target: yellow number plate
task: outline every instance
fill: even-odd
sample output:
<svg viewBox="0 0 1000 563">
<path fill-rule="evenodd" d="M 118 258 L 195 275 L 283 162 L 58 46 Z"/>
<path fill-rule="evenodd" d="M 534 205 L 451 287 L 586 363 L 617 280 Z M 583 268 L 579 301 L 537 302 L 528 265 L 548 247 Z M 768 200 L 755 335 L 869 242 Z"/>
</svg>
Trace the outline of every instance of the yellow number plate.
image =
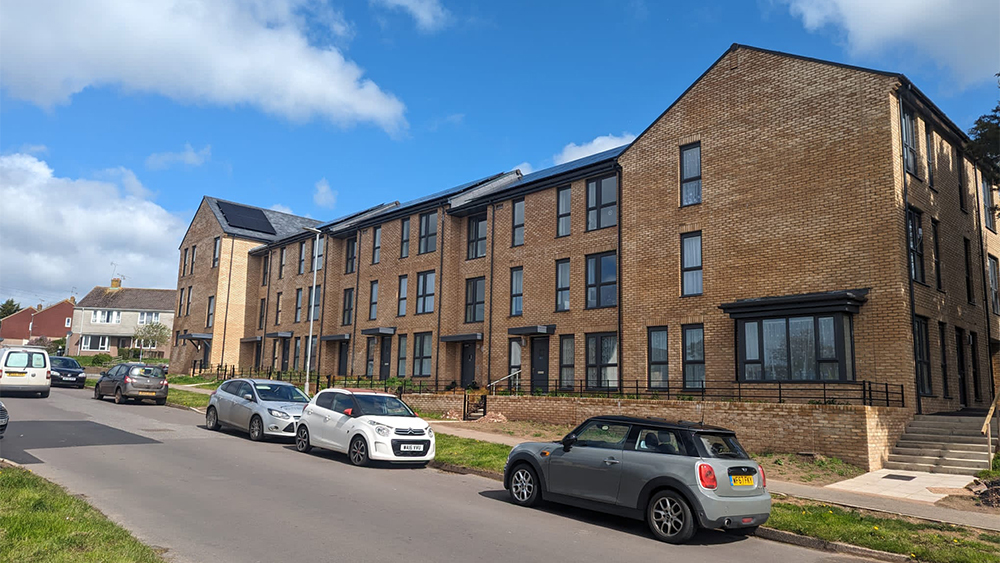
<svg viewBox="0 0 1000 563">
<path fill-rule="evenodd" d="M 8 372 L 5 374 L 11 377 L 24 377 L 28 374 L 25 372 Z"/>
<path fill-rule="evenodd" d="M 753 477 L 748 475 L 746 476 L 731 476 L 732 486 L 753 486 L 754 484 Z"/>
<path fill-rule="evenodd" d="M 155 392 L 143 391 L 141 391 L 137 393 L 141 396 L 154 396 L 155 394 Z"/>
</svg>

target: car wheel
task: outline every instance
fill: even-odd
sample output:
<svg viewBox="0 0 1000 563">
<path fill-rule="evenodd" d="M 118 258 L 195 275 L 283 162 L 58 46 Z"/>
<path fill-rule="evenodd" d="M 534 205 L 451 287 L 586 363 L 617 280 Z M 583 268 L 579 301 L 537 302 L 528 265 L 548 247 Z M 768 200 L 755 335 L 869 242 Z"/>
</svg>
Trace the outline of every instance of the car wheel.
<svg viewBox="0 0 1000 563">
<path fill-rule="evenodd" d="M 206 427 L 210 430 L 219 430 L 220 426 L 218 422 L 218 418 L 217 411 L 214 407 L 209 407 L 206 412 Z"/>
<path fill-rule="evenodd" d="M 515 467 L 511 477 L 509 493 L 513 502 L 521 506 L 530 507 L 536 505 L 539 497 L 539 483 L 537 475 L 532 467 L 525 462 Z"/>
<path fill-rule="evenodd" d="M 688 541 L 695 534 L 695 526 L 691 509 L 679 493 L 672 490 L 664 490 L 654 495 L 648 504 L 646 518 L 648 524 L 656 539 L 669 543 L 678 544 Z"/>
<path fill-rule="evenodd" d="M 119 405 L 124 404 L 127 400 L 122 394 L 121 388 L 117 388 L 115 392 L 114 398 L 114 402 Z"/>
<path fill-rule="evenodd" d="M 749 526 L 751 527 L 734 528 L 726 529 L 726 532 L 734 535 L 741 536 L 751 536 L 755 535 L 758 529 L 758 526 Z"/>
<path fill-rule="evenodd" d="M 95 384 L 94 391 L 94 399 L 99 400 L 103 400 L 104 396 L 99 390 L 99 386 Z"/>
<path fill-rule="evenodd" d="M 159 399 L 155 399 L 155 404 L 161 406 L 166 404 L 166 398 L 157 398 Z"/>
<path fill-rule="evenodd" d="M 308 453 L 312 448 L 309 433 L 307 427 L 301 424 L 296 433 L 295 444 L 297 451 L 304 453 Z"/>
<path fill-rule="evenodd" d="M 85 387 L 85 382 L 80 384 L 76 387 L 79 389 L 84 389 Z"/>
<path fill-rule="evenodd" d="M 349 458 L 352 464 L 359 467 L 368 465 L 370 459 L 368 452 L 367 443 L 362 436 L 356 436 L 351 442 L 349 450 Z"/>
<path fill-rule="evenodd" d="M 252 441 L 261 441 L 264 437 L 263 424 L 262 420 L 259 416 L 255 415 L 250 419 L 249 430 L 249 436 Z"/>
</svg>

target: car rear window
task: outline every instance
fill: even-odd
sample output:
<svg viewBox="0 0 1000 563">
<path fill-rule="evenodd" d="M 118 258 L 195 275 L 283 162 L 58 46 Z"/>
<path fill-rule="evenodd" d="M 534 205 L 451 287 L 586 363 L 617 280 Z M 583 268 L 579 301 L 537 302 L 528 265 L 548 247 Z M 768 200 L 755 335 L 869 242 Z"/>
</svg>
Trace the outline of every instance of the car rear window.
<svg viewBox="0 0 1000 563">
<path fill-rule="evenodd" d="M 132 368 L 129 373 L 133 376 L 158 377 L 164 377 L 162 369 L 158 367 L 146 366 L 138 366 Z"/>
<path fill-rule="evenodd" d="M 749 456 L 741 446 L 734 435 L 724 434 L 697 433 L 696 436 L 704 446 L 710 457 L 729 459 L 749 459 Z"/>
<path fill-rule="evenodd" d="M 75 360 L 70 358 L 50 358 L 53 366 L 58 368 L 79 369 L 81 368 L 80 364 Z"/>
<path fill-rule="evenodd" d="M 44 354 L 36 352 L 12 351 L 7 356 L 4 366 L 10 368 L 46 368 L 45 356 Z"/>
</svg>

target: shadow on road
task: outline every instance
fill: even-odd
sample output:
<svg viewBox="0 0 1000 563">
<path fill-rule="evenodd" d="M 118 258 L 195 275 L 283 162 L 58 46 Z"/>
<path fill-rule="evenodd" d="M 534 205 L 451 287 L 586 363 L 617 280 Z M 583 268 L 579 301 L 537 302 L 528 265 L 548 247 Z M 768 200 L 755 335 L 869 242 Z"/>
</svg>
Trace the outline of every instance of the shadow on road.
<svg viewBox="0 0 1000 563">
<path fill-rule="evenodd" d="M 39 459 L 29 454 L 24 450 L 89 446 L 159 444 L 159 441 L 90 421 L 11 421 L 4 437 L 0 442 L 0 457 L 22 464 L 31 464 L 42 463 Z"/>
<path fill-rule="evenodd" d="M 353 467 L 346 454 L 316 447 L 314 446 L 308 454 L 303 454 L 298 452 L 293 444 L 283 447 L 296 455 L 309 455 L 323 458 Z M 363 469 L 402 470 L 411 470 L 424 469 L 424 466 L 418 463 L 407 463 L 403 462 L 395 463 L 371 460 L 368 465 Z"/>
</svg>

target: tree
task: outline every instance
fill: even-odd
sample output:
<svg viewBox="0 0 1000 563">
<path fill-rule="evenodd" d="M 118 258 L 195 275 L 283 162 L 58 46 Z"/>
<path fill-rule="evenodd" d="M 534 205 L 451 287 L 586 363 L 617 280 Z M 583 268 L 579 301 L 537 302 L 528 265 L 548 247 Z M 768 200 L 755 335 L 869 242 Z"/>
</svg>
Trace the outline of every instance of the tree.
<svg viewBox="0 0 1000 563">
<path fill-rule="evenodd" d="M 164 325 L 160 323 L 149 323 L 141 326 L 137 328 L 133 336 L 136 345 L 140 350 L 140 362 L 142 357 L 143 342 L 159 343 L 169 341 L 170 335 L 170 330 Z"/>
<path fill-rule="evenodd" d="M 971 140 L 967 147 L 977 160 L 991 164 L 993 166 L 985 166 L 983 170 L 984 177 L 993 185 L 1000 183 L 1000 132 L 1000 103 L 992 111 L 979 117 L 968 132 Z M 1000 72 L 996 75 L 1000 78 Z"/>
<path fill-rule="evenodd" d="M 20 303 L 16 303 L 12 298 L 10 298 L 4 302 L 0 306 L 0 319 L 4 318 L 17 312 L 21 310 L 21 306 Z"/>
</svg>

